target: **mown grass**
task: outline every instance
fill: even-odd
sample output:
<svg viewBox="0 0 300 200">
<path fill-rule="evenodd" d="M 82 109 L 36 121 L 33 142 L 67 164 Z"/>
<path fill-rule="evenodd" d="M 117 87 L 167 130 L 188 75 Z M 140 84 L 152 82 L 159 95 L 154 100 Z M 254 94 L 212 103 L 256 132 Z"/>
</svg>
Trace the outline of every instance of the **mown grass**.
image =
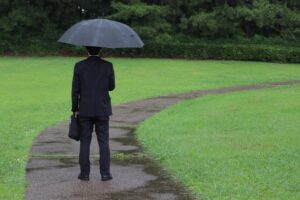
<svg viewBox="0 0 300 200">
<path fill-rule="evenodd" d="M 74 63 L 83 58 L 49 57 L 0 57 L 0 163 L 0 199 L 22 199 L 24 192 L 25 181 L 24 174 L 30 148 L 33 140 L 41 130 L 61 120 L 69 118 L 70 112 L 70 87 Z M 114 65 L 116 73 L 116 90 L 111 94 L 114 105 L 127 101 L 149 97 L 199 89 L 217 88 L 229 86 L 300 78 L 300 66 L 296 64 L 280 64 L 253 62 L 223 61 L 199 61 L 160 59 L 134 59 L 108 58 Z"/>
<path fill-rule="evenodd" d="M 298 200 L 300 196 L 300 128 L 299 124 L 300 114 L 300 85 L 294 85 L 279 88 L 209 96 L 183 102 L 159 113 L 142 124 L 137 130 L 138 138 L 144 145 L 147 151 L 157 159 L 180 181 L 190 188 L 200 199 L 237 199 L 241 200 L 245 199 L 270 199 Z"/>
</svg>

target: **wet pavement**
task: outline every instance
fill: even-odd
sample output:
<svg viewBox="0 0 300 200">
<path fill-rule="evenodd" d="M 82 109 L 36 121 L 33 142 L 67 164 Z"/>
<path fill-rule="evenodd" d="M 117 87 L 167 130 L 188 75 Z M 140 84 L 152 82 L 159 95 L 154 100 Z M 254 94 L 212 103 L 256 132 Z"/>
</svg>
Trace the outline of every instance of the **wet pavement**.
<svg viewBox="0 0 300 200">
<path fill-rule="evenodd" d="M 209 90 L 202 90 L 166 96 L 156 97 L 127 103 L 113 107 L 113 115 L 110 121 L 110 147 L 112 155 L 111 172 L 114 180 L 106 182 L 102 182 L 99 170 L 99 150 L 95 133 L 93 136 L 91 147 L 91 168 L 90 181 L 87 182 L 78 180 L 77 176 L 80 170 L 78 162 L 79 143 L 68 138 L 67 134 L 69 121 L 65 121 L 44 130 L 36 139 L 33 144 L 31 151 L 31 156 L 28 162 L 26 170 L 26 178 L 27 184 L 25 198 L 27 200 L 89 200 L 108 200 L 119 199 L 131 200 L 143 199 L 147 200 L 154 199 L 160 200 L 185 199 L 183 200 L 195 199 L 187 189 L 173 179 L 171 175 L 167 172 L 155 161 L 144 154 L 135 137 L 134 132 L 136 127 L 147 118 L 167 107 L 181 101 L 207 95 L 235 92 L 246 90 L 253 90 L 300 83 L 300 80 L 269 83 Z"/>
</svg>

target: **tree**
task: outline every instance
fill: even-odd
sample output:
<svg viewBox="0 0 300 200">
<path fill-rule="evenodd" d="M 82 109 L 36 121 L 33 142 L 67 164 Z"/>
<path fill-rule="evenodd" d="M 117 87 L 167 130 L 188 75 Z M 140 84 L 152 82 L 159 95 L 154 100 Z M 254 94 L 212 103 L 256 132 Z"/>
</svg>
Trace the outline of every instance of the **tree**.
<svg viewBox="0 0 300 200">
<path fill-rule="evenodd" d="M 166 6 L 152 5 L 142 2 L 138 0 L 131 0 L 126 4 L 122 2 L 115 2 L 111 5 L 114 10 L 113 14 L 108 16 L 108 18 L 126 23 L 131 26 L 145 39 L 155 39 L 159 40 L 163 38 L 169 37 L 169 33 L 171 32 L 171 26 L 169 22 L 165 18 L 168 14 L 168 7 Z"/>
<path fill-rule="evenodd" d="M 61 34 L 69 27 L 73 24 L 83 19 L 100 18 L 109 18 L 123 22 L 133 27 L 141 36 L 144 40 L 153 41 L 173 41 L 177 38 L 183 39 L 188 41 L 195 38 L 214 39 L 249 38 L 257 36 L 272 38 L 281 37 L 290 40 L 300 40 L 300 2 L 293 0 L 175 0 L 66 0 L 62 1 L 58 0 L 0 0 L 0 51 L 15 51 L 33 49 L 37 52 L 39 49 L 47 51 L 51 48 L 58 48 L 56 41 Z"/>
</svg>

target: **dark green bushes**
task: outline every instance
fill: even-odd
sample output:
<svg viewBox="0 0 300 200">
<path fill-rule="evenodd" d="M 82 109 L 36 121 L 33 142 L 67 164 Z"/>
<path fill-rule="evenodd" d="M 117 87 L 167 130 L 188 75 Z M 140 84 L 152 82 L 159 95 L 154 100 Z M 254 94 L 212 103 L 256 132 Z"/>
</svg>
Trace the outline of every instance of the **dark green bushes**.
<svg viewBox="0 0 300 200">
<path fill-rule="evenodd" d="M 173 58 L 200 59 L 240 60 L 262 61 L 277 62 L 283 62 L 300 63 L 300 47 L 296 45 L 282 45 L 250 43 L 243 43 L 239 41 L 238 42 L 230 41 L 232 43 L 219 41 L 215 42 L 195 41 L 194 43 L 190 42 L 157 42 L 145 41 L 145 46 L 141 49 L 102 49 L 102 56 L 137 57 Z M 15 48 L 16 52 L 10 52 L 9 55 L 40 55 L 38 56 L 51 55 L 80 56 L 86 55 L 85 48 L 55 43 L 46 44 L 35 40 L 35 42 L 26 46 L 26 48 L 18 47 Z"/>
<path fill-rule="evenodd" d="M 82 55 L 84 52 L 82 48 L 59 44 L 57 40 L 68 27 L 81 20 L 95 18 L 107 18 L 123 22 L 134 28 L 145 42 L 145 48 L 136 50 L 105 50 L 105 55 L 156 57 L 173 57 L 203 59 L 221 59 L 254 60 L 281 62 L 299 62 L 300 34 L 300 2 L 293 0 L 282 1 L 266 0 L 245 1 L 231 0 L 218 0 L 214 1 L 202 0 L 194 0 L 190 1 L 178 0 L 103 0 L 85 1 L 81 0 L 63 1 L 56 0 L 42 1 L 7 0 L 0 2 L 0 55 Z"/>
<path fill-rule="evenodd" d="M 133 50 L 116 50 L 112 52 L 112 55 L 125 56 L 155 57 L 174 58 L 202 59 L 211 59 L 234 60 L 245 60 L 260 61 L 283 62 L 287 62 L 300 63 L 300 47 L 276 46 L 272 45 L 246 44 L 213 44 L 205 43 L 207 44 L 195 43 L 157 43 L 153 42 L 151 43 L 147 43 L 143 49 Z"/>
</svg>

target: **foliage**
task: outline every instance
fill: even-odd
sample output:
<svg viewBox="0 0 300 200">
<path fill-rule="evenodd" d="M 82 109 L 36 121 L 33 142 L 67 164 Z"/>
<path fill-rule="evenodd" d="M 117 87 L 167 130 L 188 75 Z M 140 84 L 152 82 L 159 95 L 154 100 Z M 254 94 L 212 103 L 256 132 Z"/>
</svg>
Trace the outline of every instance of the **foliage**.
<svg viewBox="0 0 300 200">
<path fill-rule="evenodd" d="M 178 42 L 184 43 L 184 39 L 193 42 L 199 40 L 230 40 L 234 41 L 246 38 L 251 39 L 258 36 L 269 39 L 279 38 L 281 40 L 285 40 L 300 44 L 300 2 L 289 0 L 285 1 L 273 0 L 249 0 L 245 1 L 237 0 L 191 0 L 187 1 L 183 0 L 93 0 L 89 1 L 81 0 L 68 0 L 64 1 L 54 0 L 37 1 L 17 0 L 0 0 L 0 53 L 27 54 L 67 53 L 71 51 L 74 53 L 71 47 L 64 45 L 57 44 L 57 40 L 62 33 L 70 26 L 76 22 L 85 19 L 102 17 L 117 20 L 125 23 L 133 27 L 150 46 L 154 43 L 161 43 L 177 41 L 177 34 L 182 36 Z M 168 52 L 161 52 L 160 55 L 171 54 Z M 150 53 L 157 54 L 155 51 Z"/>
<path fill-rule="evenodd" d="M 300 47 L 289 47 L 280 45 L 256 44 L 246 44 L 220 43 L 214 43 L 205 41 L 201 43 L 199 42 L 194 43 L 168 42 L 152 42 L 146 43 L 145 47 L 142 50 L 138 49 L 121 50 L 119 49 L 112 52 L 112 55 L 125 56 L 155 57 L 176 58 L 203 59 L 211 59 L 234 60 L 245 60 L 262 61 L 281 62 L 285 62 L 300 63 Z"/>
<path fill-rule="evenodd" d="M 149 5 L 145 3 L 138 1 L 130 1 L 129 5 L 124 3 L 118 2 L 113 2 L 112 7 L 117 11 L 108 17 L 108 18 L 130 24 L 140 35 L 144 39 L 154 39 L 160 36 L 161 33 L 166 34 L 170 32 L 171 28 L 170 24 L 164 18 L 168 15 L 168 10 L 166 6 L 153 5 Z"/>
</svg>

